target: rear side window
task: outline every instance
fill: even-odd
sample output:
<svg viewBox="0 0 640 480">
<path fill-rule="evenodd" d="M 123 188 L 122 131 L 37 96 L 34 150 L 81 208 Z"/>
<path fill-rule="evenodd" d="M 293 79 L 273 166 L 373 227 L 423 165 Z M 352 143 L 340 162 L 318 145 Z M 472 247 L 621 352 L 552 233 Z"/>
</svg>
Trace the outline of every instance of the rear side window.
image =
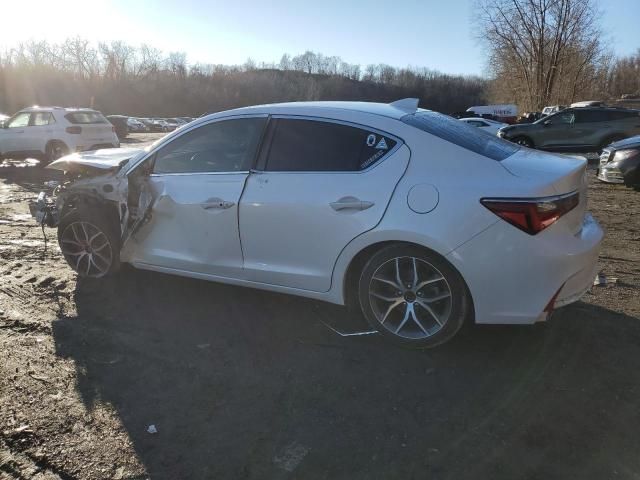
<svg viewBox="0 0 640 480">
<path fill-rule="evenodd" d="M 270 171 L 306 171 L 311 172 L 334 171 L 360 171 L 368 168 L 381 160 L 396 146 L 397 141 L 389 136 L 378 132 L 342 124 L 317 120 L 287 119 L 278 119 L 270 146 L 266 169 Z"/>
<path fill-rule="evenodd" d="M 43 126 L 55 123 L 52 114 L 48 112 L 40 112 L 32 114 L 32 119 L 31 121 L 33 126 Z"/>
<path fill-rule="evenodd" d="M 608 121 L 612 118 L 610 115 L 611 112 L 603 110 L 580 110 L 576 112 L 576 116 L 575 123 L 585 123 L 604 122 Z"/>
<path fill-rule="evenodd" d="M 80 111 L 66 114 L 65 117 L 70 123 L 75 124 L 101 124 L 108 123 L 107 119 L 99 112 L 89 111 Z"/>
<path fill-rule="evenodd" d="M 640 115 L 640 111 L 631 110 L 629 111 L 610 111 L 608 112 L 611 120 L 620 120 L 632 118 L 638 118 Z"/>
<path fill-rule="evenodd" d="M 487 132 L 445 115 L 429 111 L 423 111 L 407 115 L 400 119 L 405 123 L 463 148 L 497 161 L 503 160 L 515 153 L 520 147 L 515 144 L 499 138 Z"/>
</svg>

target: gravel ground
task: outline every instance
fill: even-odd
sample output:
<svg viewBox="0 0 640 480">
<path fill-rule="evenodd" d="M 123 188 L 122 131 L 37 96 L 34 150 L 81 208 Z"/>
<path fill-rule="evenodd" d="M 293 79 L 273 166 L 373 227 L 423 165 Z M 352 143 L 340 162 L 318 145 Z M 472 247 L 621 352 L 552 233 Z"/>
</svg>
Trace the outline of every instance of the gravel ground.
<svg viewBox="0 0 640 480">
<path fill-rule="evenodd" d="M 0 478 L 52 479 L 305 478 L 565 479 L 637 478 L 640 470 L 640 409 L 640 193 L 596 181 L 591 170 L 590 208 L 607 231 L 601 254 L 602 273 L 618 279 L 615 284 L 593 288 L 582 301 L 558 311 L 549 323 L 532 326 L 469 326 L 449 344 L 424 353 L 394 348 L 376 336 L 341 338 L 325 327 L 322 322 L 358 329 L 360 320 L 347 317 L 341 308 L 300 298 L 128 269 L 103 283 L 77 279 L 51 241 L 45 254 L 42 232 L 29 218 L 27 203 L 52 174 L 21 162 L 5 162 L 0 168 Z M 144 145 L 158 135 L 132 136 L 130 144 Z M 47 228 L 51 240 L 56 231 Z"/>
</svg>

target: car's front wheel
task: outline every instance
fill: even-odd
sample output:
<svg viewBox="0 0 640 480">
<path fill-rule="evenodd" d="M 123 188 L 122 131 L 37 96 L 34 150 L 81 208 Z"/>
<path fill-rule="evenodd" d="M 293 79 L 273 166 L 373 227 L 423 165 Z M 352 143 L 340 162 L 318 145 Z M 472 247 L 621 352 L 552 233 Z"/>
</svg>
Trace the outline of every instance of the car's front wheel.
<svg viewBox="0 0 640 480">
<path fill-rule="evenodd" d="M 372 327 L 391 340 L 404 346 L 415 348 L 430 348 L 446 342 L 456 334 L 471 313 L 471 300 L 465 284 L 459 273 L 443 258 L 435 253 L 412 245 L 396 244 L 382 249 L 373 255 L 364 266 L 359 279 L 359 302 L 365 317 Z"/>
<path fill-rule="evenodd" d="M 534 146 L 532 140 L 527 137 L 523 136 L 518 136 L 514 138 L 513 137 L 512 142 L 517 144 L 528 148 L 533 148 Z"/>
<path fill-rule="evenodd" d="M 120 266 L 119 253 L 119 237 L 111 224 L 100 209 L 89 207 L 79 207 L 68 212 L 60 221 L 58 228 L 58 241 L 64 257 L 67 262 L 80 276 L 98 278 L 103 277 L 118 270 Z"/>
</svg>

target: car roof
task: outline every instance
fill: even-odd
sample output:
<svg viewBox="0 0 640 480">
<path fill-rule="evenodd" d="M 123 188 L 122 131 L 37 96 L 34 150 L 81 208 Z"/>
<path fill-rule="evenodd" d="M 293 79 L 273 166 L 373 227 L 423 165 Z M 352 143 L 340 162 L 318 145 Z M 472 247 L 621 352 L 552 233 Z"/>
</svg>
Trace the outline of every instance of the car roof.
<svg viewBox="0 0 640 480">
<path fill-rule="evenodd" d="M 93 112 L 98 113 L 98 111 L 90 108 L 71 108 L 55 106 L 44 107 L 38 106 L 31 106 L 33 107 L 28 107 L 20 110 L 20 112 L 48 112 L 56 110 L 58 111 L 73 112 Z"/>
<path fill-rule="evenodd" d="M 220 112 L 211 115 L 228 114 L 269 113 L 308 115 L 316 113 L 320 114 L 332 110 L 346 110 L 383 116 L 395 119 L 399 119 L 411 113 L 416 113 L 418 106 L 418 99 L 409 98 L 396 101 L 388 104 L 382 103 L 347 101 L 312 101 L 279 103 L 260 105 L 240 108 L 224 112 Z"/>
</svg>

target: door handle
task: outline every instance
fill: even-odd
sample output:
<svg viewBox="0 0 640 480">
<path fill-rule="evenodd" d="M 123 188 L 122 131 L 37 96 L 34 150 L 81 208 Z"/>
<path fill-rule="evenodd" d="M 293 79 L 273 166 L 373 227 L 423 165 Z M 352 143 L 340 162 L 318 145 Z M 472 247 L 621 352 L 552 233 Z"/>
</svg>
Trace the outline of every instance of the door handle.
<svg viewBox="0 0 640 480">
<path fill-rule="evenodd" d="M 235 204 L 235 202 L 224 201 L 224 200 L 218 198 L 214 198 L 209 200 L 206 202 L 201 204 L 201 207 L 206 210 L 215 209 L 227 209 L 233 207 Z"/>
<path fill-rule="evenodd" d="M 358 199 L 354 197 L 344 197 L 335 202 L 331 202 L 330 205 L 334 210 L 338 211 L 350 209 L 351 210 L 365 210 L 373 206 L 375 202 L 367 201 L 363 201 Z"/>
</svg>

